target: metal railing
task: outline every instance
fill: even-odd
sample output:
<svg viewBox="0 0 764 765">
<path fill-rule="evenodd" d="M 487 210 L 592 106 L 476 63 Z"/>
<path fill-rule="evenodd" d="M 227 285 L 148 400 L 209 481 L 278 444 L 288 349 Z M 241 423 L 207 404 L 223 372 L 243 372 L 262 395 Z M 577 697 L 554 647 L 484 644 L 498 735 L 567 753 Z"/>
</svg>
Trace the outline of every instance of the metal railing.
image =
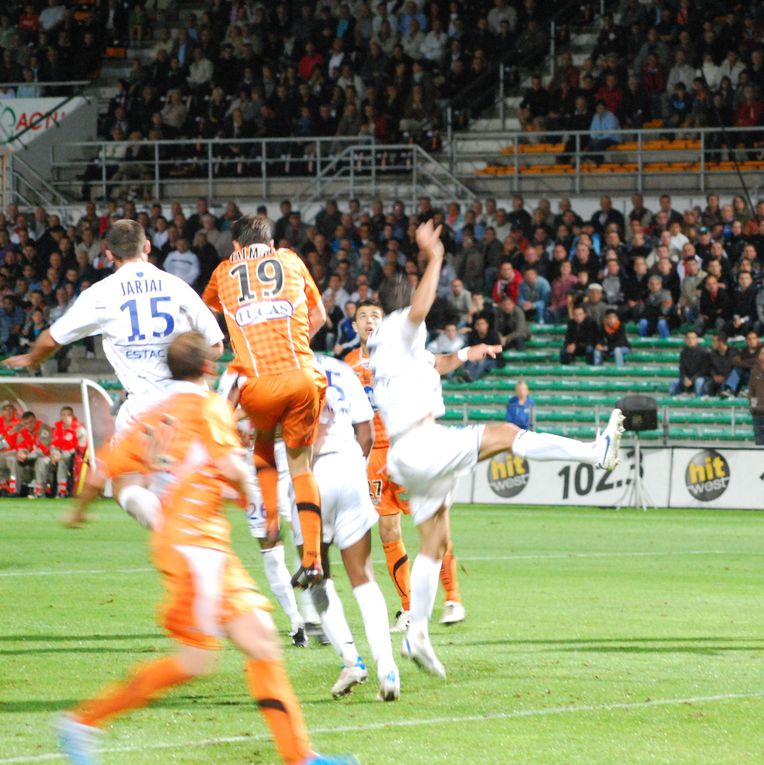
<svg viewBox="0 0 764 765">
<path fill-rule="evenodd" d="M 70 95 L 79 95 L 78 90 L 80 91 L 89 86 L 93 85 L 93 81 L 89 80 L 72 80 L 70 81 L 47 81 L 17 82 L 6 82 L 0 81 L 0 87 L 14 89 L 15 97 L 22 98 L 30 98 L 43 97 L 47 95 L 64 95 L 67 91 L 71 91 Z M 33 95 L 19 94 L 18 89 L 37 89 L 41 92 Z"/>
<path fill-rule="evenodd" d="M 705 191 L 721 173 L 748 173 L 754 176 L 755 186 L 760 185 L 759 177 L 764 169 L 764 130 L 760 127 L 744 128 L 693 127 L 607 130 L 616 142 L 606 147 L 591 144 L 592 131 L 572 131 L 549 126 L 538 132 L 510 131 L 471 133 L 454 137 L 448 147 L 447 165 L 458 178 L 494 175 L 507 177 L 512 192 L 521 190 L 524 179 L 543 177 L 569 180 L 569 192 L 578 193 L 587 191 L 584 181 L 603 174 L 633 180 L 632 189 L 642 192 L 650 178 L 671 176 L 681 188 Z M 495 148 L 475 148 L 477 140 L 502 147 L 499 154 Z"/>
<path fill-rule="evenodd" d="M 373 137 L 350 137 L 302 138 L 293 137 L 253 139 L 188 139 L 132 142 L 95 141 L 77 142 L 51 146 L 50 163 L 54 186 L 63 192 L 78 197 L 83 184 L 82 175 L 100 198 L 120 197 L 135 189 L 139 196 L 161 198 L 165 188 L 191 183 L 209 197 L 213 197 L 218 183 L 237 180 L 259 185 L 260 196 L 268 197 L 270 183 L 273 179 L 313 177 L 322 173 L 348 145 L 371 144 Z M 112 152 L 135 150 L 141 150 L 139 158 L 133 160 L 112 156 Z M 72 153 L 81 154 L 81 158 L 71 159 Z M 69 158 L 61 157 L 64 149 Z"/>
</svg>

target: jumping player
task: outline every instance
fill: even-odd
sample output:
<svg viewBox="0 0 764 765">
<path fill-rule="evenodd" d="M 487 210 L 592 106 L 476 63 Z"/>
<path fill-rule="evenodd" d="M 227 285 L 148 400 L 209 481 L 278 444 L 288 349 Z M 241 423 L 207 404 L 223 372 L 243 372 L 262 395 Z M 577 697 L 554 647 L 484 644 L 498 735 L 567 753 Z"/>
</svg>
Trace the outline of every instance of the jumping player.
<svg viewBox="0 0 764 765">
<path fill-rule="evenodd" d="M 228 368 L 239 374 L 240 403 L 256 430 L 254 459 L 271 534 L 277 534 L 277 472 L 274 449 L 277 425 L 282 427 L 304 543 L 301 571 L 307 582 L 319 581 L 322 575 L 320 546 L 321 536 L 320 496 L 311 467 L 312 452 L 326 380 L 318 368 L 309 344 L 312 336 L 325 323 L 326 315 L 318 289 L 301 259 L 291 249 L 274 249 L 269 220 L 263 215 L 241 217 L 232 226 L 233 254 L 216 268 L 202 297 L 213 310 L 224 314 L 234 352 L 234 360 Z"/>
<path fill-rule="evenodd" d="M 100 729 L 109 720 L 129 710 L 145 706 L 160 693 L 213 671 L 222 637 L 227 636 L 245 656 L 246 675 L 250 691 L 268 725 L 282 760 L 287 765 L 348 765 L 356 760 L 320 756 L 311 750 L 302 713 L 280 658 L 276 633 L 267 600 L 259 593 L 230 546 L 230 525 L 223 515 L 223 493 L 233 487 L 243 507 L 253 498 L 253 478 L 246 465 L 230 407 L 222 398 L 207 390 L 204 374 L 215 374 L 206 337 L 194 332 L 179 336 L 168 348 L 167 361 L 177 383 L 174 393 L 159 406 L 143 414 L 140 421 L 99 456 L 97 472 L 90 472 L 73 521 L 82 520 L 85 506 L 100 493 L 108 477 L 131 472 L 147 473 L 162 504 L 150 539 L 155 566 L 161 571 L 166 592 L 163 625 L 177 644 L 175 654 L 136 666 L 128 678 L 103 690 L 101 694 L 76 706 L 60 719 L 59 732 L 60 747 L 75 765 L 96 765 L 94 750 Z"/>
<path fill-rule="evenodd" d="M 223 351 L 223 334 L 212 314 L 199 297 L 184 281 L 147 262 L 151 246 L 141 225 L 133 220 L 123 219 L 113 223 L 106 235 L 106 256 L 116 266 L 114 273 L 83 291 L 71 308 L 39 336 L 28 353 L 7 359 L 2 363 L 11 368 L 35 368 L 62 346 L 95 334 L 102 334 L 106 356 L 128 395 L 117 415 L 115 426 L 117 434 L 123 432 L 144 411 L 153 406 L 173 388 L 166 360 L 167 348 L 176 336 L 190 330 L 201 331 L 216 359 Z M 144 526 L 149 526 L 158 509 L 157 499 L 132 476 L 126 476 L 112 488 L 119 504 Z"/>
<path fill-rule="evenodd" d="M 361 345 L 346 356 L 345 361 L 350 365 L 360 381 L 374 409 L 374 443 L 368 461 L 368 488 L 371 499 L 379 515 L 379 531 L 386 559 L 388 571 L 402 603 L 391 632 L 405 632 L 410 622 L 410 566 L 401 531 L 401 514 L 410 514 L 409 504 L 404 495 L 406 490 L 391 479 L 387 470 L 387 458 L 390 441 L 381 416 L 374 402 L 374 383 L 369 365 L 368 338 L 381 322 L 385 311 L 377 300 L 368 299 L 359 302 L 356 312 L 355 322 Z M 452 552 L 452 544 L 450 540 L 443 561 L 440 578 L 445 591 L 445 604 L 441 623 L 453 624 L 464 620 L 466 614 L 459 595 L 456 560 Z"/>
<path fill-rule="evenodd" d="M 425 350 L 426 332 L 424 321 L 435 299 L 444 252 L 440 238 L 441 228 L 428 221 L 417 228 L 416 240 L 428 263 L 409 308 L 396 311 L 385 318 L 366 343 L 371 353 L 370 365 L 374 378 L 375 399 L 390 437 L 387 466 L 393 480 L 407 487 L 414 521 L 420 531 L 420 550 L 411 571 L 411 622 L 403 642 L 402 653 L 432 673 L 445 678 L 445 669 L 436 656 L 429 638 L 428 623 L 436 596 L 439 574 L 450 536 L 448 512 L 458 475 L 470 472 L 478 462 L 506 450 L 524 458 L 540 460 L 572 460 L 611 470 L 618 464 L 623 417 L 620 409 L 613 410 L 605 431 L 591 443 L 520 429 L 509 423 L 453 428 L 437 424 L 435 419 L 445 413 L 440 376 L 454 370 L 467 360 L 476 361 L 501 352 L 501 346 L 474 346 L 449 355 L 435 356 Z"/>
</svg>

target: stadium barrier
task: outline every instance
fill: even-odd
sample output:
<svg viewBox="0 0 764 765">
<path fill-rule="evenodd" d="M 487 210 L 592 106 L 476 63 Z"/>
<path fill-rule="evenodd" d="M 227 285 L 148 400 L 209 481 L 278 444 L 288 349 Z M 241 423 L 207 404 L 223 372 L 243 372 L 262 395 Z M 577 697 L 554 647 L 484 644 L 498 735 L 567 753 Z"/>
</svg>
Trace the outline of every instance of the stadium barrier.
<svg viewBox="0 0 764 765">
<path fill-rule="evenodd" d="M 479 465 L 475 473 L 461 480 L 455 496 L 456 502 L 540 505 L 615 507 L 627 505 L 636 467 L 633 446 L 622 448 L 622 462 L 611 474 L 598 471 L 589 465 L 564 462 L 529 462 L 517 456 L 503 453 Z M 761 509 L 764 505 L 764 450 L 753 448 L 642 447 L 641 452 L 643 484 L 657 507 L 733 509 Z"/>
</svg>

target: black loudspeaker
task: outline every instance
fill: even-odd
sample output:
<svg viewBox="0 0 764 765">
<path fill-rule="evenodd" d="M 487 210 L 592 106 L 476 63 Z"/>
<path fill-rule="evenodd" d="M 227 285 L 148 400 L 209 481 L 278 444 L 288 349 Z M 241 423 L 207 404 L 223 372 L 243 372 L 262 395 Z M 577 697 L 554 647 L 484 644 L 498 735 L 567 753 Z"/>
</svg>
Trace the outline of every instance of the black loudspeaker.
<svg viewBox="0 0 764 765">
<path fill-rule="evenodd" d="M 616 403 L 616 407 L 622 410 L 625 418 L 624 425 L 626 431 L 638 432 L 658 429 L 657 402 L 649 396 L 643 395 L 629 395 L 622 398 Z"/>
</svg>

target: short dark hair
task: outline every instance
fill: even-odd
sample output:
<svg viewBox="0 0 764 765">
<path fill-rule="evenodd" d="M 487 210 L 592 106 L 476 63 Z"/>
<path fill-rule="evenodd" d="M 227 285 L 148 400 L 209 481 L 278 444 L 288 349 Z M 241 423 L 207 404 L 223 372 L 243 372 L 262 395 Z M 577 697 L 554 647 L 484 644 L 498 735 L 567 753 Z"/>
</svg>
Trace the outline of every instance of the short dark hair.
<svg viewBox="0 0 764 765">
<path fill-rule="evenodd" d="M 21 420 L 27 419 L 31 417 L 36 419 L 36 416 L 33 411 L 30 410 L 24 411 L 21 416 Z"/>
<path fill-rule="evenodd" d="M 74 412 L 73 407 L 69 406 L 70 405 L 66 405 L 61 408 L 60 413 L 62 415 L 66 412 L 70 413 L 74 416 Z"/>
<path fill-rule="evenodd" d="M 179 334 L 169 346 L 167 352 L 167 361 L 173 380 L 192 380 L 197 379 L 203 375 L 206 362 L 210 359 L 210 347 L 206 339 L 201 333 L 194 331 Z"/>
<path fill-rule="evenodd" d="M 384 309 L 380 301 L 376 299 L 372 298 L 366 298 L 368 299 L 361 300 L 357 303 L 356 310 L 359 311 L 365 307 L 370 307 L 379 309 L 384 315 Z"/>
<path fill-rule="evenodd" d="M 232 240 L 234 240 L 243 247 L 254 244 L 269 244 L 273 238 L 269 221 L 267 217 L 260 214 L 254 215 L 245 215 L 235 221 L 232 226 L 231 232 Z"/>
<path fill-rule="evenodd" d="M 128 219 L 121 219 L 113 223 L 106 233 L 106 245 L 115 260 L 121 261 L 127 259 L 139 257 L 142 253 L 146 237 L 143 227 L 135 221 Z"/>
</svg>

